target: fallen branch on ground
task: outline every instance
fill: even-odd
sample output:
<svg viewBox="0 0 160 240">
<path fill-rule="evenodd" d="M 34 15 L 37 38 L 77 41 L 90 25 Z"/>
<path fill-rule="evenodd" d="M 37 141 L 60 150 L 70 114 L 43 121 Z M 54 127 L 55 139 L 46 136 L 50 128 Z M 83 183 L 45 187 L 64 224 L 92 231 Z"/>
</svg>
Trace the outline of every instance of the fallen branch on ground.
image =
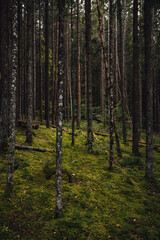
<svg viewBox="0 0 160 240">
<path fill-rule="evenodd" d="M 15 149 L 22 150 L 36 151 L 41 152 L 51 152 L 52 153 L 56 151 L 54 150 L 45 149 L 41 148 L 38 148 L 30 146 L 19 145 L 15 145 Z"/>
</svg>

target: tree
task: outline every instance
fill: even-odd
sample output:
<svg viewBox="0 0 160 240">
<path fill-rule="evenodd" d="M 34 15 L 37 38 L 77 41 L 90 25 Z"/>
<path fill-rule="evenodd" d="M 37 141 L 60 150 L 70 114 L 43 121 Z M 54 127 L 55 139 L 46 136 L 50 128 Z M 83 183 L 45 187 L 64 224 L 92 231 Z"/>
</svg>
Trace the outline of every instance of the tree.
<svg viewBox="0 0 160 240">
<path fill-rule="evenodd" d="M 72 145 L 74 145 L 75 141 L 75 133 L 74 135 L 75 129 L 75 101 L 74 103 L 75 97 L 75 82 L 73 74 L 73 66 L 74 62 L 73 53 L 74 55 L 73 50 L 73 0 L 71 0 L 71 81 L 72 85 L 71 83 L 72 99 L 72 107 L 71 105 L 72 109 Z"/>
<path fill-rule="evenodd" d="M 33 8 L 33 4 L 32 0 L 28 0 L 27 3 L 27 29 L 28 33 L 27 44 L 27 60 L 28 58 L 27 67 L 27 97 L 27 134 L 26 143 L 27 141 L 30 145 L 31 144 L 33 140 L 32 137 L 32 128 L 33 110 L 33 76 L 32 59 L 32 17 L 33 11 L 32 13 Z"/>
<path fill-rule="evenodd" d="M 49 60 L 49 45 L 48 47 L 49 41 L 48 24 L 49 24 L 48 17 L 48 0 L 45 0 L 45 113 L 46 127 L 49 128 L 49 81 L 48 77 L 49 77 L 48 73 L 49 69 L 48 70 Z"/>
<path fill-rule="evenodd" d="M 58 61 L 58 100 L 57 119 L 56 138 L 56 184 L 55 182 L 56 188 L 56 206 L 55 215 L 59 217 L 63 215 L 62 195 L 62 188 L 61 184 L 62 178 L 62 131 L 63 111 L 63 93 L 64 73 L 64 45 L 63 47 L 64 41 L 64 36 L 63 38 L 64 32 L 64 16 L 65 0 L 59 0 L 58 4 L 59 14 L 59 42 Z"/>
<path fill-rule="evenodd" d="M 80 67 L 80 17 L 79 4 L 79 0 L 77 0 L 77 126 L 80 127 L 81 117 L 81 84 Z"/>
<path fill-rule="evenodd" d="M 90 51 L 91 45 L 90 47 L 91 41 L 91 0 L 85 0 L 85 18 L 86 24 L 85 22 L 86 31 L 85 35 L 86 43 L 86 64 L 87 70 L 86 68 L 87 78 L 87 121 L 88 139 L 88 151 L 91 151 L 92 149 L 93 134 L 92 125 L 92 86 L 91 69 L 91 55 Z"/>
<path fill-rule="evenodd" d="M 9 64 L 10 68 L 9 75 L 9 151 L 8 162 L 9 168 L 7 181 L 7 185 L 9 192 L 13 192 L 13 178 L 14 170 L 15 150 L 15 133 L 16 113 L 16 91 L 17 71 L 17 56 L 18 52 L 17 41 L 18 35 L 17 31 L 18 23 L 17 15 L 18 11 L 17 6 L 17 2 L 18 1 L 14 0 L 13 1 L 9 1 L 9 15 L 8 13 L 9 19 L 9 48 Z"/>
<path fill-rule="evenodd" d="M 1 69 L 2 87 L 2 107 L 1 105 L 2 111 L 2 122 L 1 127 L 0 146 L 0 150 L 7 150 L 8 148 L 8 26 L 7 28 L 8 24 L 7 18 L 8 14 L 7 12 L 8 6 L 8 2 L 4 0 L 2 1 L 1 2 L 1 59 L 2 65 L 1 63 L 2 71 Z"/>
<path fill-rule="evenodd" d="M 113 114 L 114 110 L 113 95 L 113 74 L 112 70 L 113 66 L 112 67 L 113 62 L 112 55 L 112 40 L 113 22 L 113 4 L 112 0 L 109 0 L 109 81 L 110 86 L 109 84 L 110 93 L 109 91 L 110 107 L 110 154 L 109 165 L 111 170 L 113 166 L 113 145 L 114 141 L 113 141 L 114 123 L 114 118 Z"/>
<path fill-rule="evenodd" d="M 151 48 L 152 28 L 152 8 L 153 8 L 152 4 L 152 0 L 145 0 L 144 3 L 144 25 L 145 45 L 145 74 L 146 94 L 146 163 L 145 176 L 150 179 L 153 178 L 153 85 L 151 71 Z"/>
<path fill-rule="evenodd" d="M 139 150 L 138 151 L 139 132 L 139 103 L 140 105 L 139 98 L 139 59 L 138 54 L 139 56 L 138 50 L 139 52 L 138 43 L 138 0 L 134 0 L 133 3 L 133 136 L 132 147 L 132 151 L 134 154 L 138 154 Z"/>
</svg>

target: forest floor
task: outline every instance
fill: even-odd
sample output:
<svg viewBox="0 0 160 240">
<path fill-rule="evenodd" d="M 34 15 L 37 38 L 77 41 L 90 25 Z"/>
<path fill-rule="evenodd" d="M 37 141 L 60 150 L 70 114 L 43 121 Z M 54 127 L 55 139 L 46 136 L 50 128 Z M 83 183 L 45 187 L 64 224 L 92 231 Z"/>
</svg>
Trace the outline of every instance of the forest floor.
<svg viewBox="0 0 160 240">
<path fill-rule="evenodd" d="M 145 146 L 140 147 L 140 155 L 137 157 L 131 154 L 131 141 L 124 145 L 121 141 L 121 146 L 123 157 L 119 159 L 116 154 L 116 146 L 114 152 L 114 166 L 113 171 L 108 170 L 109 154 L 109 137 L 94 135 L 93 149 L 92 153 L 87 153 L 86 136 L 86 128 L 85 123 L 82 123 L 82 129 L 76 129 L 75 146 L 71 146 L 71 131 L 70 126 L 64 125 L 63 138 L 63 175 L 62 184 L 64 217 L 57 219 L 54 218 L 55 201 L 55 193 L 56 129 L 51 127 L 47 129 L 42 125 L 36 130 L 34 130 L 33 147 L 43 148 L 53 150 L 53 152 L 41 152 L 25 150 L 16 150 L 15 155 L 14 192 L 12 196 L 5 198 L 4 193 L 6 186 L 6 180 L 8 168 L 7 164 L 7 153 L 0 154 L 0 239 L 15 240 L 15 239 L 30 240 L 50 240 L 54 239 L 61 240 L 76 240 L 80 239 L 93 240 L 101 240 L 105 239 L 120 240 L 160 240 L 160 147 L 154 146 L 154 181 L 149 182 L 144 178 L 145 168 Z M 28 146 L 25 142 L 25 131 L 21 128 L 16 129 L 16 144 Z M 94 131 L 102 132 L 108 132 L 94 122 Z M 160 139 L 155 136 L 155 140 L 158 144 Z"/>
</svg>

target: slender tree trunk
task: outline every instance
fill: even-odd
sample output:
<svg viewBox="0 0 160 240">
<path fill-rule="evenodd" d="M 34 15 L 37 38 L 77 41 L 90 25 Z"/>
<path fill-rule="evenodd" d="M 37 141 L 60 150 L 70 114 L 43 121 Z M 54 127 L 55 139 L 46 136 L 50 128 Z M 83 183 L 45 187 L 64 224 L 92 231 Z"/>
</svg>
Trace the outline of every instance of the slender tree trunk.
<svg viewBox="0 0 160 240">
<path fill-rule="evenodd" d="M 63 38 L 64 32 L 64 16 L 65 0 L 59 0 L 58 4 L 59 14 L 59 42 L 58 61 L 58 102 L 57 121 L 57 126 L 56 145 L 56 194 L 56 216 L 59 217 L 63 215 L 62 195 L 62 188 L 61 184 L 62 180 L 62 131 L 63 111 L 63 97 L 64 93 L 63 93 L 64 73 L 64 45 L 63 47 L 64 41 L 64 36 Z"/>
<path fill-rule="evenodd" d="M 17 1 L 15 0 L 9 2 L 10 6 L 9 7 L 9 31 L 10 35 L 9 40 L 9 65 L 11 69 L 9 75 L 10 73 L 9 80 L 9 152 L 8 161 L 9 169 L 7 181 L 7 184 L 9 192 L 13 192 L 13 178 L 14 170 L 15 150 L 15 134 L 16 114 L 16 89 L 17 73 L 17 69 L 18 45 L 18 39 L 18 32 L 17 34 L 18 21 L 17 12 L 18 14 Z"/>
<path fill-rule="evenodd" d="M 92 86 L 91 69 L 91 58 L 90 47 L 91 41 L 91 0 L 85 0 L 85 11 L 86 29 L 86 57 L 87 75 L 87 120 L 88 138 L 88 151 L 91 151 L 92 149 L 93 134 L 92 123 Z"/>
<path fill-rule="evenodd" d="M 126 129 L 127 131 L 126 126 L 126 110 L 125 103 L 126 105 L 125 100 L 125 86 L 123 72 L 123 54 L 122 49 L 123 51 L 122 36 L 122 5 L 121 0 L 117 0 L 117 9 L 118 13 L 117 13 L 119 29 L 119 60 L 120 74 L 120 78 L 122 86 L 122 116 L 123 132 L 123 142 L 126 143 L 126 136 L 127 134 Z"/>
<path fill-rule="evenodd" d="M 139 57 L 138 38 L 138 0 L 134 0 L 133 5 L 133 136 L 132 147 L 132 151 L 134 154 L 138 154 L 139 150 L 138 148 L 139 134 Z"/>
<path fill-rule="evenodd" d="M 52 101 L 52 114 L 53 124 L 54 124 L 56 120 L 57 104 L 57 79 L 58 63 L 58 53 L 59 37 L 59 21 L 57 21 L 56 34 L 56 44 L 55 59 L 55 65 L 54 80 L 54 93 Z"/>
<path fill-rule="evenodd" d="M 54 92 L 54 65 L 55 67 L 54 60 L 54 55 L 55 57 L 54 53 L 55 49 L 54 42 L 54 16 L 55 12 L 54 9 L 54 5 L 55 1 L 53 0 L 52 1 L 52 67 L 51 71 L 52 75 L 52 124 L 54 124 L 53 108 L 54 104 L 53 106 Z"/>
<path fill-rule="evenodd" d="M 49 39 L 48 24 L 49 24 L 48 17 L 48 0 L 45 0 L 45 113 L 46 127 L 49 128 L 49 81 L 48 76 L 49 78 L 48 72 L 49 68 L 48 70 L 49 60 L 49 52 L 48 50 L 49 46 L 48 43 L 49 45 L 48 37 Z"/>
<path fill-rule="evenodd" d="M 73 60 L 74 62 L 73 55 L 73 0 L 71 0 L 71 81 L 72 85 L 71 83 L 72 99 L 72 145 L 74 145 L 75 141 L 75 133 L 74 135 L 75 127 L 75 102 L 74 104 L 75 96 L 75 82 L 73 74 Z"/>
<path fill-rule="evenodd" d="M 33 34 L 32 32 L 33 36 L 33 50 L 32 48 L 33 56 L 33 119 L 35 119 L 36 115 L 36 1 L 34 0 L 33 3 Z"/>
<path fill-rule="evenodd" d="M 2 85 L 2 106 L 1 104 L 2 112 L 2 122 L 1 127 L 0 146 L 0 150 L 2 150 L 3 151 L 8 149 L 8 27 L 8 23 L 7 19 L 8 13 L 7 14 L 8 5 L 7 1 L 3 0 L 1 3 L 1 30 L 0 28 L 1 34 L 1 67 L 2 73 L 1 71 Z"/>
<path fill-rule="evenodd" d="M 41 125 L 43 120 L 42 105 L 42 69 L 41 54 L 41 6 L 40 1 L 42 0 L 39 0 L 39 114 Z"/>
<path fill-rule="evenodd" d="M 81 82 L 80 65 L 80 19 L 79 4 L 79 0 L 77 0 L 77 94 L 78 92 L 77 101 L 77 126 L 80 127 L 81 117 Z"/>
<path fill-rule="evenodd" d="M 114 123 L 114 118 L 113 114 L 114 110 L 113 95 L 113 77 L 112 66 L 113 62 L 112 57 L 112 39 L 113 17 L 113 1 L 111 0 L 109 0 L 109 67 L 110 85 L 110 97 L 109 95 L 110 101 L 110 154 L 109 165 L 111 170 L 113 167 L 113 147 L 114 141 L 113 141 Z"/>
<path fill-rule="evenodd" d="M 31 144 L 33 140 L 32 137 L 32 128 L 33 110 L 33 81 L 32 64 L 32 18 L 33 4 L 32 0 L 28 0 L 27 5 L 27 24 L 28 30 L 27 53 L 27 60 L 28 58 L 27 67 L 27 95 L 26 93 L 27 97 L 27 134 L 26 143 L 27 141 L 30 145 Z"/>
<path fill-rule="evenodd" d="M 17 98 L 16 103 L 17 101 L 16 108 L 16 114 L 17 120 L 21 118 L 22 114 L 22 108 L 21 110 L 22 104 L 22 94 L 21 92 L 22 88 L 21 84 L 22 86 L 22 4 L 21 0 L 18 0 L 18 71 L 17 88 Z"/>
<path fill-rule="evenodd" d="M 85 120 L 87 120 L 87 66 L 86 53 L 85 54 Z"/>
<path fill-rule="evenodd" d="M 146 165 L 145 176 L 150 179 L 153 178 L 153 85 L 151 73 L 151 47 L 152 27 L 152 0 L 144 0 L 144 24 L 145 44 L 145 73 L 146 93 Z"/>
</svg>

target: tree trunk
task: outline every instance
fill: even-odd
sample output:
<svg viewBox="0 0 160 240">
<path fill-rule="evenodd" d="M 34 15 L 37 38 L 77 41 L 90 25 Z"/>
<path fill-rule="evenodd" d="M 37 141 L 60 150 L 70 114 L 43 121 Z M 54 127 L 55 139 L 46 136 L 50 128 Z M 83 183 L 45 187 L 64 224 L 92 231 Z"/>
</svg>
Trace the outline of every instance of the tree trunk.
<svg viewBox="0 0 160 240">
<path fill-rule="evenodd" d="M 48 17 L 48 0 L 45 0 L 45 113 L 46 127 L 49 128 L 49 85 L 48 72 L 49 68 L 48 70 L 49 58 L 49 54 L 48 47 L 49 49 L 48 43 L 49 45 L 48 36 L 49 38 L 48 25 L 49 24 Z"/>
<path fill-rule="evenodd" d="M 79 4 L 79 0 L 77 0 L 77 94 L 78 92 L 77 97 L 77 126 L 80 127 L 81 117 L 81 84 L 80 67 L 80 19 Z"/>
<path fill-rule="evenodd" d="M 9 74 L 9 152 L 8 161 L 9 169 L 7 181 L 7 185 L 9 192 L 13 192 L 13 178 L 14 170 L 15 150 L 15 133 L 16 113 L 16 91 L 17 71 L 17 64 L 18 50 L 17 43 L 18 35 L 17 31 L 18 21 L 17 12 L 18 14 L 17 1 L 15 0 L 9 2 L 10 6 L 9 7 L 9 35 L 10 33 L 9 40 L 9 63 L 10 69 Z"/>
<path fill-rule="evenodd" d="M 62 195 L 62 188 L 61 184 L 62 180 L 62 131 L 63 111 L 63 94 L 64 72 L 64 45 L 63 47 L 64 41 L 64 36 L 63 38 L 64 32 L 64 15 L 65 1 L 63 0 L 59 0 L 58 6 L 59 12 L 59 42 L 58 61 L 58 103 L 57 116 L 56 145 L 56 184 L 55 182 L 56 188 L 56 216 L 59 217 L 63 215 Z"/>
<path fill-rule="evenodd" d="M 91 55 L 90 50 L 91 46 L 91 0 L 85 0 L 85 11 L 86 29 L 86 36 L 85 34 L 86 40 L 86 57 L 87 75 L 87 121 L 88 139 L 88 151 L 91 151 L 92 149 L 93 134 L 92 123 L 92 86 L 91 69 Z"/>
<path fill-rule="evenodd" d="M 17 120 L 21 118 L 22 116 L 22 108 L 21 110 L 22 104 L 22 92 L 21 94 L 22 86 L 22 4 L 21 0 L 18 0 L 18 71 L 17 88 L 17 98 L 16 103 L 17 101 L 16 108 L 16 114 Z"/>
<path fill-rule="evenodd" d="M 27 134 L 26 143 L 27 141 L 30 145 L 31 144 L 33 140 L 32 137 L 32 128 L 33 110 L 33 81 L 32 64 L 32 18 L 33 4 L 32 0 L 28 0 L 27 5 L 27 25 L 28 29 L 27 50 L 27 61 L 28 59 L 27 66 L 27 97 Z"/>
<path fill-rule="evenodd" d="M 35 119 L 36 115 L 36 1 L 34 0 L 33 3 L 33 27 L 32 25 L 33 29 L 33 47 L 32 51 L 33 55 L 33 119 Z"/>
<path fill-rule="evenodd" d="M 74 145 L 75 141 L 74 130 L 75 132 L 75 102 L 74 104 L 75 96 L 75 82 L 73 74 L 73 66 L 74 62 L 72 61 L 74 61 L 73 56 L 73 0 L 71 0 L 71 81 L 72 85 L 71 83 L 72 99 L 72 145 Z"/>
<path fill-rule="evenodd" d="M 42 106 L 42 69 L 41 54 L 41 3 L 40 5 L 41 0 L 39 0 L 39 116 L 41 124 L 42 124 L 43 119 Z"/>
<path fill-rule="evenodd" d="M 2 106 L 1 104 L 2 112 L 2 122 L 1 127 L 0 146 L 0 150 L 2 150 L 3 151 L 8 149 L 8 27 L 8 23 L 7 19 L 8 13 L 7 14 L 8 5 L 7 1 L 3 0 L 1 3 L 1 30 L 0 28 L 1 34 L 1 70 L 2 92 Z"/>
<path fill-rule="evenodd" d="M 134 0 L 133 5 L 133 136 L 132 147 L 132 151 L 134 154 L 138 154 L 139 150 L 138 148 L 139 134 L 139 57 L 138 38 L 138 0 Z"/>
<path fill-rule="evenodd" d="M 113 167 L 113 147 L 114 141 L 113 141 L 114 123 L 114 118 L 113 114 L 114 110 L 113 95 L 113 77 L 112 66 L 113 62 L 112 57 L 112 36 L 113 18 L 113 4 L 112 0 L 109 0 L 109 70 L 110 88 L 110 96 L 109 94 L 110 102 L 110 154 L 109 165 L 111 170 Z"/>
<path fill-rule="evenodd" d="M 54 7 L 54 2 L 56 1 L 52 0 L 52 67 L 51 71 L 52 77 L 52 124 L 54 124 L 53 114 L 54 110 L 53 112 L 53 107 L 54 91 L 54 65 L 55 67 L 54 56 L 55 56 L 54 53 L 55 49 L 54 42 L 54 16 L 55 12 Z"/>
<path fill-rule="evenodd" d="M 153 85 L 151 71 L 151 47 L 152 27 L 152 0 L 145 0 L 144 3 L 144 24 L 145 44 L 145 73 L 146 93 L 146 165 L 145 176 L 150 179 L 153 178 Z"/>
<path fill-rule="evenodd" d="M 126 134 L 127 136 L 126 127 L 126 117 L 125 96 L 125 88 L 123 72 L 123 54 L 122 49 L 123 51 L 122 36 L 122 5 L 121 0 L 117 0 L 117 13 L 119 29 L 119 46 L 118 50 L 119 54 L 119 57 L 120 77 L 122 88 L 122 116 L 123 132 L 123 142 L 126 143 Z"/>
</svg>

